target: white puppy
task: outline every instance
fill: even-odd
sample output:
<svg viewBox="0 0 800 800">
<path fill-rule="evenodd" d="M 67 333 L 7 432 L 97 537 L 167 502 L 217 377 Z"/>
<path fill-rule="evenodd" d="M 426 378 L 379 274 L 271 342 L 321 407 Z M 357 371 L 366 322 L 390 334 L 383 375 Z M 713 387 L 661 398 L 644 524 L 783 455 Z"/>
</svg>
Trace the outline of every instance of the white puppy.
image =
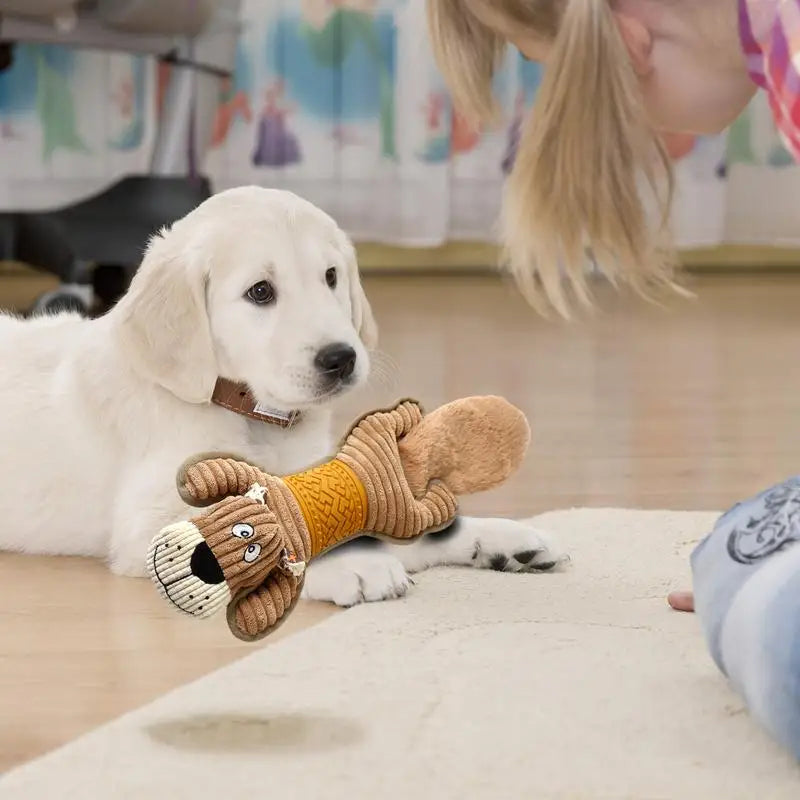
<svg viewBox="0 0 800 800">
<path fill-rule="evenodd" d="M 202 451 L 233 451 L 280 475 L 301 469 L 329 454 L 334 443 L 330 432 L 332 398 L 364 382 L 377 330 L 361 287 L 353 247 L 334 221 L 311 204 L 287 192 L 249 187 L 220 193 L 152 240 L 127 295 L 104 317 L 91 321 L 67 314 L 24 321 L 8 316 L 0 317 L 0 435 L 5 446 L 0 476 L 0 548 L 30 553 L 96 556 L 107 560 L 115 573 L 141 577 L 149 541 L 162 527 L 193 514 L 179 501 L 174 482 L 177 468 L 186 457 Z M 408 547 L 347 550 L 323 558 L 309 570 L 305 595 L 346 605 L 403 594 L 408 584 L 407 571 L 445 562 L 518 570 L 548 568 L 556 560 L 533 529 L 510 521 L 463 520 L 457 532 Z M 254 419 L 211 401 L 220 378 L 248 390 L 264 419 Z M 273 421 L 299 411 L 297 422 L 286 428 Z"/>
</svg>

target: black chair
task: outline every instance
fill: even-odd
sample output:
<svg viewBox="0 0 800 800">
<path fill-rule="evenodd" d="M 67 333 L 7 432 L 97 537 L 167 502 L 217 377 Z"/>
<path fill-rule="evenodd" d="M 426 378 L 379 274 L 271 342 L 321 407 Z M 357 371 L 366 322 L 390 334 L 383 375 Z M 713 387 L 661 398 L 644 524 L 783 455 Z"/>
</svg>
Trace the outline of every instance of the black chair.
<svg viewBox="0 0 800 800">
<path fill-rule="evenodd" d="M 58 276 L 62 287 L 38 299 L 32 311 L 72 308 L 87 313 L 108 309 L 126 290 L 151 234 L 182 217 L 211 195 L 209 179 L 192 174 L 191 163 L 202 156 L 210 140 L 220 79 L 230 76 L 235 57 L 240 0 L 0 0 L 0 71 L 12 66 L 16 42 L 48 43 L 150 54 L 173 65 L 148 175 L 127 176 L 92 196 L 67 206 L 46 211 L 0 213 L 0 260 L 20 261 Z"/>
</svg>

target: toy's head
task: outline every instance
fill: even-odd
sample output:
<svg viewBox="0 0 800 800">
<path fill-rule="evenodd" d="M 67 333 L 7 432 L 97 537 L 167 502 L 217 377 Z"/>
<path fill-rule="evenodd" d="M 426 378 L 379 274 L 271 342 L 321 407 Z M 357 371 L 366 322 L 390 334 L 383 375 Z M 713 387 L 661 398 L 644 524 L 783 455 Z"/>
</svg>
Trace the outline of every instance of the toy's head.
<svg viewBox="0 0 800 800">
<path fill-rule="evenodd" d="M 288 540 L 275 514 L 265 502 L 265 489 L 255 486 L 246 496 L 226 498 L 204 516 L 166 527 L 152 542 L 148 554 L 148 571 L 163 596 L 178 608 L 191 615 L 203 618 L 212 616 L 262 584 L 276 568 L 298 578 L 305 565 L 294 563 Z"/>
</svg>

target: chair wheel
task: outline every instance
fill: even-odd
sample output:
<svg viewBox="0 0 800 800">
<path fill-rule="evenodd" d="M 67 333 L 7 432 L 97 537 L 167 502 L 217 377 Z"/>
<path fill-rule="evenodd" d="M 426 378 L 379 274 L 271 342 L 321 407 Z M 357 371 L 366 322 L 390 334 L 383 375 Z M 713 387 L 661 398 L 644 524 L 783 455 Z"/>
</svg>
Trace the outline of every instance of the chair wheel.
<svg viewBox="0 0 800 800">
<path fill-rule="evenodd" d="M 50 315 L 65 312 L 75 312 L 83 316 L 89 316 L 93 301 L 93 295 L 90 287 L 74 285 L 75 286 L 63 286 L 58 289 L 47 293 L 38 298 L 31 310 L 30 314 L 46 314 Z"/>
</svg>

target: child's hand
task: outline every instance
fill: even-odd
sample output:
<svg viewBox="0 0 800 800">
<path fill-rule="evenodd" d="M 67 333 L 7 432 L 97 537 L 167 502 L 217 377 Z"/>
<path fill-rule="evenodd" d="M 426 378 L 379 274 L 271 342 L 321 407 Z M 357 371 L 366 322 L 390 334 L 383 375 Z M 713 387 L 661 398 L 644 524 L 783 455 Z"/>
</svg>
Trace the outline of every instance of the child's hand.
<svg viewBox="0 0 800 800">
<path fill-rule="evenodd" d="M 675 610 L 685 612 L 694 612 L 694 597 L 692 592 L 686 591 L 677 591 L 669 594 L 667 599 L 670 606 Z"/>
</svg>

